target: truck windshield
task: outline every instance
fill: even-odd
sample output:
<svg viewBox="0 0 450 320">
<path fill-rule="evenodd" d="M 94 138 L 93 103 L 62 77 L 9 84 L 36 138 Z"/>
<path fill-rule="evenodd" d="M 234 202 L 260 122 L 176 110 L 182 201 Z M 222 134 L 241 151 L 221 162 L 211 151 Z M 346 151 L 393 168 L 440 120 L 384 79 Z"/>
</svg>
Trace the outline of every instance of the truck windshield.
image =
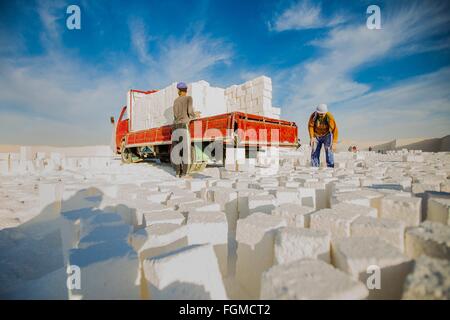
<svg viewBox="0 0 450 320">
<path fill-rule="evenodd" d="M 126 106 L 122 112 L 120 120 L 122 121 L 124 120 L 128 120 L 129 118 L 128 109 Z"/>
</svg>

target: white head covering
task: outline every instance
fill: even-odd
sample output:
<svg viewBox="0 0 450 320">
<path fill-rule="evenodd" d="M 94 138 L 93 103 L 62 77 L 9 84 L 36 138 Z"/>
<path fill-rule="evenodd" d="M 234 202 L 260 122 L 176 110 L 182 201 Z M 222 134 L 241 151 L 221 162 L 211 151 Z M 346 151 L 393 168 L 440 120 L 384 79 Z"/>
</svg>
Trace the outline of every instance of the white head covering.
<svg viewBox="0 0 450 320">
<path fill-rule="evenodd" d="M 319 104 L 316 109 L 316 112 L 319 113 L 324 114 L 328 112 L 328 109 L 326 104 Z"/>
</svg>

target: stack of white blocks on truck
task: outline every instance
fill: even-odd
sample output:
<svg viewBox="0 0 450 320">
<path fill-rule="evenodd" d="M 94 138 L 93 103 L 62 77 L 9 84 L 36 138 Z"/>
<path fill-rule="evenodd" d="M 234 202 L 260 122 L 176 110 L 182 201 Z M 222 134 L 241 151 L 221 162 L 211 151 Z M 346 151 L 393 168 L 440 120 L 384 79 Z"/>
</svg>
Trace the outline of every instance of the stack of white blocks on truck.
<svg viewBox="0 0 450 320">
<path fill-rule="evenodd" d="M 188 84 L 188 95 L 192 96 L 194 111 L 198 111 L 204 117 L 218 115 L 233 112 L 241 112 L 259 115 L 277 119 L 280 117 L 280 108 L 274 108 L 272 105 L 272 83 L 271 79 L 265 76 L 261 76 L 239 85 L 233 85 L 225 89 L 211 86 L 209 83 L 203 80 L 194 82 Z M 176 87 L 176 83 L 172 83 L 171 85 L 154 93 L 149 94 L 142 92 L 130 90 L 127 94 L 127 109 L 129 113 L 131 108 L 131 127 L 132 131 L 138 131 L 168 125 L 173 123 L 173 102 L 178 96 L 178 91 Z"/>
</svg>

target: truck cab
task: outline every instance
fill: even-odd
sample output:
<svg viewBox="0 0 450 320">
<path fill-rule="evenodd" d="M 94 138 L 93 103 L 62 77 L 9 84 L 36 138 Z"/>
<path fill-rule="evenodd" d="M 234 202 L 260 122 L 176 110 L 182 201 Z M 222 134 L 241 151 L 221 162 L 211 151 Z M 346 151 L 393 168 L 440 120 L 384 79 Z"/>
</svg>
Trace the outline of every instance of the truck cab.
<svg viewBox="0 0 450 320">
<path fill-rule="evenodd" d="M 116 148 L 116 152 L 119 153 L 121 152 L 121 146 L 122 142 L 126 136 L 129 132 L 129 121 L 127 109 L 127 106 L 124 106 L 121 111 L 120 114 L 115 130 Z"/>
</svg>

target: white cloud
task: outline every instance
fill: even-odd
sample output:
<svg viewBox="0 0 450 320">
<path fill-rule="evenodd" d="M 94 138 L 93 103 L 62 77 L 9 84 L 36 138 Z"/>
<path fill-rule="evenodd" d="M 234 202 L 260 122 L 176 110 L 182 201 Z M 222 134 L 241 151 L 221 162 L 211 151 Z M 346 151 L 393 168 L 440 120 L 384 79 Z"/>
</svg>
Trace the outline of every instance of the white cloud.
<svg viewBox="0 0 450 320">
<path fill-rule="evenodd" d="M 130 32 L 132 36 L 133 47 L 138 57 L 140 62 L 150 69 L 143 72 L 152 84 L 156 86 L 163 86 L 169 83 L 182 80 L 187 81 L 197 80 L 203 77 L 207 77 L 210 68 L 222 64 L 229 64 L 232 58 L 232 52 L 231 45 L 220 39 L 216 39 L 198 32 L 190 36 L 186 35 L 179 38 L 170 38 L 160 41 L 155 37 L 150 37 L 145 29 L 145 25 L 138 21 L 132 21 L 130 24 Z M 154 42 L 153 52 L 150 51 L 149 47 L 150 41 Z"/>
<path fill-rule="evenodd" d="M 131 39 L 133 47 L 137 55 L 140 62 L 147 65 L 154 65 L 154 60 L 152 56 L 148 52 L 148 46 L 150 41 L 155 40 L 149 36 L 146 31 L 144 23 L 140 20 L 135 19 L 130 22 Z"/>
<path fill-rule="evenodd" d="M 174 81 L 182 80 L 187 81 L 206 78 L 211 69 L 217 65 L 230 62 L 231 50 L 229 46 L 219 39 L 199 34 L 186 38 L 165 40 L 154 53 L 149 51 L 149 41 L 156 40 L 147 35 L 144 25 L 139 22 L 130 24 L 132 39 L 132 45 L 142 65 L 138 66 L 132 59 L 121 61 L 107 75 L 98 71 L 95 65 L 87 64 L 70 51 L 63 48 L 52 7 L 45 1 L 38 9 L 39 16 L 45 26 L 40 35 L 47 52 L 40 56 L 26 57 L 17 52 L 13 56 L 7 55 L 0 57 L 0 119 L 7 124 L 0 126 L 0 143 L 32 143 L 64 145 L 109 143 L 110 135 L 109 116 L 117 114 L 126 102 L 126 91 L 131 88 L 143 89 L 160 88 Z"/>
<path fill-rule="evenodd" d="M 295 114 L 304 120 L 318 103 L 325 102 L 332 106 L 341 103 L 367 95 L 372 88 L 367 84 L 358 82 L 353 78 L 355 72 L 368 65 L 380 63 L 381 59 L 398 58 L 398 55 L 403 55 L 414 52 L 406 49 L 414 45 L 418 48 L 426 46 L 430 37 L 444 35 L 450 21 L 450 14 L 443 7 L 441 3 L 429 2 L 402 2 L 400 6 L 390 9 L 383 20 L 382 30 L 370 30 L 366 28 L 365 24 L 340 26 L 333 28 L 325 38 L 316 40 L 312 44 L 321 49 L 322 53 L 315 59 L 302 63 L 282 72 L 278 78 L 282 78 L 287 98 L 283 100 L 284 114 Z"/>
<path fill-rule="evenodd" d="M 296 3 L 275 17 L 274 22 L 269 24 L 270 29 L 280 32 L 288 30 L 295 30 L 312 29 L 330 27 L 343 23 L 346 19 L 341 15 L 337 15 L 332 17 L 326 18 L 323 15 L 320 3 L 313 4 L 310 0 L 301 0 Z"/>
<path fill-rule="evenodd" d="M 61 28 L 65 28 L 65 21 L 64 24 L 61 20 L 61 15 L 55 14 L 58 12 L 65 12 L 65 7 L 62 1 L 58 0 L 54 1 L 47 0 L 37 1 L 37 13 L 40 19 L 43 26 L 43 32 L 40 33 L 40 38 L 43 46 L 49 50 L 55 49 L 61 46 Z"/>
<path fill-rule="evenodd" d="M 447 86 L 450 81 L 450 68 L 445 68 L 432 73 L 411 78 L 401 82 L 387 89 L 381 90 L 364 95 L 335 106 L 336 114 L 343 136 L 351 136 L 355 138 L 374 139 L 384 139 L 418 137 L 439 137 L 449 134 L 450 112 L 450 94 Z"/>
</svg>

